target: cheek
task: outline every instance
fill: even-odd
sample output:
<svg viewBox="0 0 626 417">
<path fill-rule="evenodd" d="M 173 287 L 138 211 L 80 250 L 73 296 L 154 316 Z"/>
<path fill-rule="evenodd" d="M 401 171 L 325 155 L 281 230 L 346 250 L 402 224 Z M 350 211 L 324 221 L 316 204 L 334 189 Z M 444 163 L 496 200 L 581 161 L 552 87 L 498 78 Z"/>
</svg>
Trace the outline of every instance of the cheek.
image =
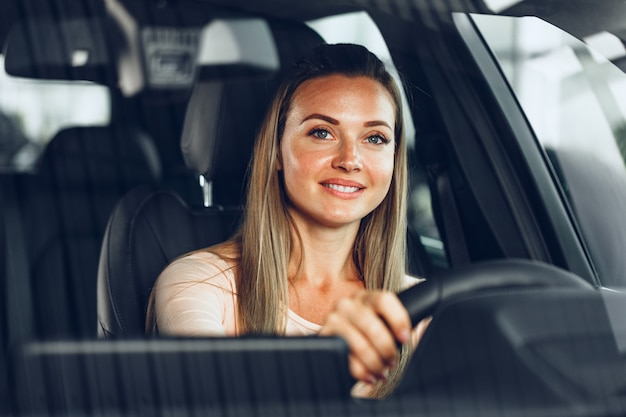
<svg viewBox="0 0 626 417">
<path fill-rule="evenodd" d="M 317 153 L 294 147 L 284 147 L 282 150 L 282 167 L 285 177 L 290 176 L 307 176 L 317 171 L 322 164 L 323 166 L 323 156 Z"/>
<path fill-rule="evenodd" d="M 283 154 L 282 163 L 282 173 L 284 188 L 289 201 L 298 200 L 300 195 L 307 192 L 312 185 L 312 180 L 315 176 L 316 171 L 314 167 L 315 162 L 310 155 L 295 155 L 292 153 Z"/>
<path fill-rule="evenodd" d="M 302 169 L 300 160 L 289 150 L 287 152 L 283 152 L 282 157 L 282 167 L 285 178 L 291 179 L 292 177 L 300 175 Z"/>
<path fill-rule="evenodd" d="M 382 158 L 377 158 L 377 160 L 372 162 L 372 174 L 374 178 L 378 178 L 381 186 L 383 186 L 388 189 L 391 183 L 394 171 L 394 155 L 392 154 Z"/>
</svg>

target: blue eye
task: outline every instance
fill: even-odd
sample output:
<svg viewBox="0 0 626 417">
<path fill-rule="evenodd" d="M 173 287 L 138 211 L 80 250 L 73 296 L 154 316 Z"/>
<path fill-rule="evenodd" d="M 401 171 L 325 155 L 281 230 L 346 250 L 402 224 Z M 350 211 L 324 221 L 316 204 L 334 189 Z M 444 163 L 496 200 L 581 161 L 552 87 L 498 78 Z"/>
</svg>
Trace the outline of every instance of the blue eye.
<svg viewBox="0 0 626 417">
<path fill-rule="evenodd" d="M 330 137 L 330 133 L 328 130 L 320 128 L 316 128 L 318 129 L 313 129 L 310 133 L 309 131 L 309 135 L 315 136 L 317 138 L 322 139 L 326 139 Z"/>
<path fill-rule="evenodd" d="M 383 144 L 388 143 L 388 140 L 384 137 L 381 135 L 374 135 L 367 137 L 366 140 L 368 143 L 375 144 Z"/>
</svg>

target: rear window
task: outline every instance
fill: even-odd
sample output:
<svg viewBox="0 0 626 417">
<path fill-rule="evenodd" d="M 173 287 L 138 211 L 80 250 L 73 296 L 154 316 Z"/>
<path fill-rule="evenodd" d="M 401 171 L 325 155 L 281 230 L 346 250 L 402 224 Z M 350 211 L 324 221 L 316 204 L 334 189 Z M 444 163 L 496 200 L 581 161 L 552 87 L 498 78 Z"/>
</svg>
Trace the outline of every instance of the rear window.
<svg viewBox="0 0 626 417">
<path fill-rule="evenodd" d="M 9 76 L 5 71 L 3 57 L 0 53 L 0 128 L 0 170 L 6 172 L 19 172 L 32 170 L 36 164 L 37 159 L 47 143 L 63 128 L 77 126 L 100 126 L 109 124 L 111 110 L 109 89 L 103 86 L 84 81 L 62 81 L 40 80 Z"/>
</svg>

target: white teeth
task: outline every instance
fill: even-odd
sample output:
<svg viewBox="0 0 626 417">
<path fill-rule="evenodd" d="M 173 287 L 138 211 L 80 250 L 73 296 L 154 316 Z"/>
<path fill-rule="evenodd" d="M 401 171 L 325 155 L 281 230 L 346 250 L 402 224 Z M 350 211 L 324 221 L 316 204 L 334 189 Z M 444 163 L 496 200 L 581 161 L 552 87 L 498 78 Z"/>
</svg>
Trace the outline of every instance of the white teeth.
<svg viewBox="0 0 626 417">
<path fill-rule="evenodd" d="M 357 187 L 349 186 L 345 186 L 334 184 L 325 184 L 326 187 L 340 192 L 347 193 L 351 193 L 356 192 L 360 189 Z"/>
</svg>

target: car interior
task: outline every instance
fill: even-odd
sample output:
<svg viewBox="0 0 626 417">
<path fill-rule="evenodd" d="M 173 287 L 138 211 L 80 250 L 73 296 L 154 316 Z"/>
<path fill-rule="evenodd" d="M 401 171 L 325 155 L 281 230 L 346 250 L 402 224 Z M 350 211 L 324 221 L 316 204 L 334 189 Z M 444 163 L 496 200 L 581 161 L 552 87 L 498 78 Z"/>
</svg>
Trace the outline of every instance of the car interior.
<svg viewBox="0 0 626 417">
<path fill-rule="evenodd" d="M 591 257 L 606 255 L 608 270 L 601 272 L 621 282 L 624 268 L 618 238 L 607 243 L 604 226 L 575 221 L 567 210 L 591 211 L 584 196 L 598 185 L 584 183 L 587 178 L 615 178 L 598 163 L 586 166 L 595 173 L 576 179 L 580 156 L 537 149 L 531 128 L 498 68 L 491 67 L 471 13 L 495 14 L 479 0 L 425 7 L 382 2 L 326 1 L 295 5 L 287 1 L 271 1 L 272 8 L 250 1 L 30 0 L 0 4 L 0 38 L 5 76 L 22 83 L 95 85 L 104 90 L 99 122 L 67 122 L 37 144 L 18 131 L 22 122 L 7 118 L 0 129 L 0 212 L 0 357 L 0 413 L 32 415 L 186 415 L 186 409 L 223 415 L 375 415 L 421 413 L 496 415 L 537 410 L 592 415 L 595 410 L 623 412 L 626 389 L 626 328 L 619 324 L 626 305 L 623 293 L 602 290 Z M 179 255 L 226 240 L 236 231 L 245 201 L 247 171 L 256 134 L 281 74 L 297 57 L 316 44 L 335 42 L 315 24 L 321 19 L 357 13 L 375 24 L 403 83 L 407 115 L 413 127 L 408 138 L 411 175 L 408 242 L 408 273 L 427 279 L 418 289 L 400 294 L 414 320 L 435 317 L 394 395 L 380 402 L 351 399 L 346 343 L 334 338 L 288 338 L 261 336 L 201 339 L 158 338 L 146 335 L 146 311 L 151 288 L 160 271 Z M 525 16 L 527 3 L 505 9 L 508 16 Z M 567 28 L 570 15 L 542 10 Z M 568 184 L 556 186 L 552 180 L 567 171 Z M 616 197 L 609 207 L 618 212 L 622 200 Z M 81 114 L 79 103 L 66 113 Z M 579 242 L 581 233 L 589 237 L 586 246 Z"/>
</svg>

